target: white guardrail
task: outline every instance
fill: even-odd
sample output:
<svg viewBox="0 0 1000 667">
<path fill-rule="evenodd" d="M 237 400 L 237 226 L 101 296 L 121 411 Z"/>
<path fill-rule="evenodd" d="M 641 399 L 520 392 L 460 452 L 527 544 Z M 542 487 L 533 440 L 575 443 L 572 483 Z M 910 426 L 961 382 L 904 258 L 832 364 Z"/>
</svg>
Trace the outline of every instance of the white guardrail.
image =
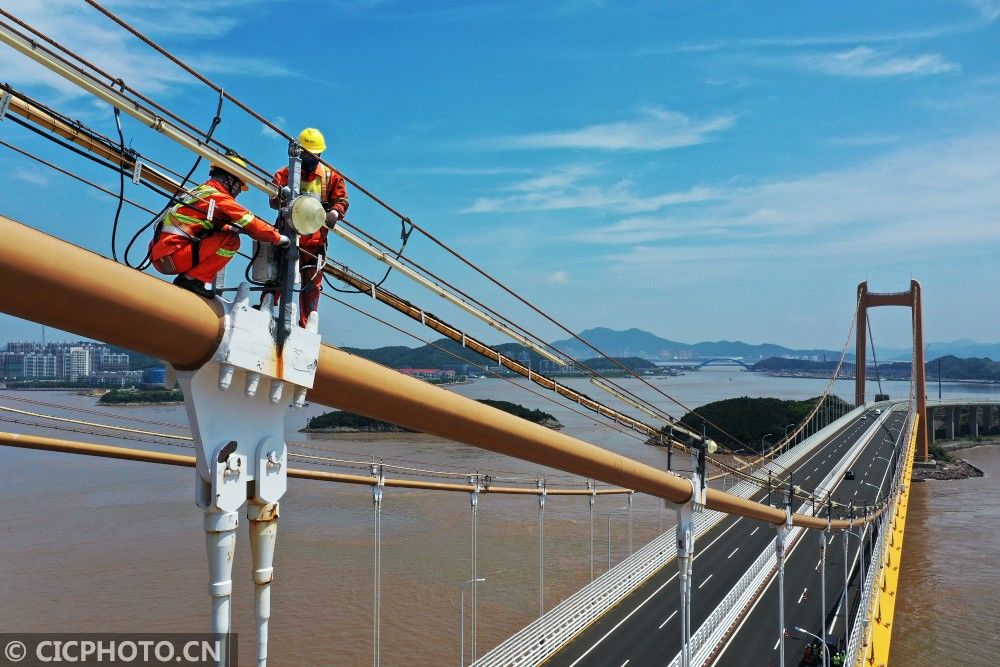
<svg viewBox="0 0 1000 667">
<path fill-rule="evenodd" d="M 708 660 L 716 646 L 726 635 L 745 607 L 754 600 L 765 583 L 777 569 L 777 557 L 773 545 L 768 545 L 737 583 L 691 637 L 691 652 L 693 665 L 700 665 Z M 831 471 L 816 488 L 821 495 L 828 489 L 833 481 L 839 479 L 889 416 L 891 411 L 887 411 L 871 425 L 841 460 L 841 464 Z M 797 540 L 806 529 L 795 526 L 789 531 L 786 552 L 790 552 Z M 811 503 L 803 503 L 796 511 L 800 513 L 812 514 Z M 681 656 L 680 651 L 668 665 L 672 667 L 680 665 Z"/>
<path fill-rule="evenodd" d="M 653 540 L 607 572 L 597 578 L 477 660 L 472 667 L 522 667 L 539 665 L 558 651 L 584 629 L 637 588 L 676 556 L 676 533 L 671 529 Z M 814 448 L 859 416 L 870 404 L 855 409 L 831 423 L 753 474 L 761 482 L 766 483 L 768 470 L 775 471 L 793 464 L 811 452 Z M 728 515 L 707 509 L 694 518 L 695 534 L 700 537 Z M 760 484 L 743 481 L 727 490 L 733 494 L 747 499 L 760 489 Z"/>
</svg>

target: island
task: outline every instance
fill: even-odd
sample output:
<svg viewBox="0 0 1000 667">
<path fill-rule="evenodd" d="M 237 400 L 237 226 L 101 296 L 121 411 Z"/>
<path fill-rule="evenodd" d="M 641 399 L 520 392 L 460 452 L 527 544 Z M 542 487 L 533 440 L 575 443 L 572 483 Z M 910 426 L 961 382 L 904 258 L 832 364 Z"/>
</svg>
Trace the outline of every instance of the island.
<svg viewBox="0 0 1000 667">
<path fill-rule="evenodd" d="M 708 420 L 707 435 L 721 446 L 734 452 L 755 453 L 759 454 L 762 440 L 765 446 L 773 445 L 781 439 L 790 425 L 797 425 L 813 410 L 820 397 L 803 400 L 784 400 L 776 398 L 753 398 L 744 396 L 739 398 L 727 399 L 706 404 L 683 416 L 680 421 L 694 432 L 701 433 L 703 420 Z M 826 396 L 826 407 L 821 406 L 820 411 L 827 409 L 839 413 L 847 412 L 852 407 L 837 396 Z M 646 442 L 651 445 L 660 445 L 660 438 L 649 438 Z M 668 431 L 666 426 L 662 432 L 665 436 Z"/>
<path fill-rule="evenodd" d="M 178 389 L 169 390 L 163 389 L 144 390 L 128 389 L 113 389 L 103 394 L 97 402 L 103 405 L 138 405 L 183 403 L 184 399 L 182 391 Z"/>
<path fill-rule="evenodd" d="M 409 429 L 379 420 L 366 417 L 345 411 L 331 411 L 309 419 L 306 427 L 299 431 L 305 433 L 414 433 Z M 511 402 L 478 398 L 477 402 L 503 411 L 531 422 L 553 429 L 559 429 L 564 426 L 552 415 L 537 409 L 531 409 Z"/>
<path fill-rule="evenodd" d="M 947 355 L 926 362 L 925 367 L 927 381 L 949 381 L 994 384 L 1000 383 L 1000 363 L 987 358 L 960 358 L 951 355 Z M 787 377 L 829 378 L 837 367 L 837 361 L 817 361 L 772 357 L 756 363 L 749 369 L 753 372 L 760 372 L 775 376 Z M 878 364 L 878 375 L 882 380 L 908 381 L 911 374 L 911 362 L 894 361 Z M 846 379 L 854 378 L 856 366 L 851 362 L 845 362 L 841 370 L 840 377 Z M 874 370 L 869 370 L 869 376 L 874 377 Z"/>
</svg>

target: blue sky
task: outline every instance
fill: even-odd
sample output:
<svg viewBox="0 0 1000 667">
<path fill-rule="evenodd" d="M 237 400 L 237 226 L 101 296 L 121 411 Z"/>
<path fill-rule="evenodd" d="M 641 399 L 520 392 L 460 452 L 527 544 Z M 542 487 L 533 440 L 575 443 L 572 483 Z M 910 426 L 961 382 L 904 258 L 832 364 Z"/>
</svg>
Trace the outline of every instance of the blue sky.
<svg viewBox="0 0 1000 667">
<path fill-rule="evenodd" d="M 848 329 L 857 282 L 867 279 L 876 291 L 901 291 L 914 276 L 925 286 L 927 340 L 998 340 L 1000 311 L 994 283 L 1000 239 L 1000 1 L 859 3 L 687 2 L 396 2 L 371 0 L 288 3 L 229 0 L 211 2 L 122 0 L 106 4 L 291 133 L 311 124 L 324 130 L 332 148 L 323 156 L 572 328 L 636 326 L 675 340 L 729 339 L 839 348 Z M 6 7 L 201 126 L 211 118 L 215 96 L 81 2 L 14 0 Z M 114 201 L 1 149 L 0 213 L 108 255 Z M 110 110 L 3 46 L 0 50 L 0 78 L 111 135 Z M 415 234 L 406 253 L 549 340 L 564 337 Z M 415 343 L 327 301 L 320 330 L 331 343 L 366 346 Z M 229 105 L 217 135 L 261 164 L 281 166 L 286 146 Z M 118 179 L 4 121 L 0 136 L 112 187 Z M 385 286 L 491 342 L 498 336 L 398 275 Z M 398 243 L 399 223 L 354 191 L 349 219 L 392 244 Z M 184 169 L 190 157 L 147 129 L 127 119 L 125 133 L 136 148 Z M 900 347 L 910 342 L 903 312 L 871 316 L 879 344 Z M 370 276 L 381 275 L 381 266 L 335 241 L 330 254 Z M 344 296 L 358 306 L 425 336 L 430 335 L 362 296 Z M 0 339 L 36 337 L 38 326 L 2 317 Z M 161 202 L 128 183 L 128 194 L 158 208 Z M 250 192 L 243 203 L 267 214 L 262 195 Z M 142 225 L 144 214 L 126 210 L 125 228 Z"/>
</svg>

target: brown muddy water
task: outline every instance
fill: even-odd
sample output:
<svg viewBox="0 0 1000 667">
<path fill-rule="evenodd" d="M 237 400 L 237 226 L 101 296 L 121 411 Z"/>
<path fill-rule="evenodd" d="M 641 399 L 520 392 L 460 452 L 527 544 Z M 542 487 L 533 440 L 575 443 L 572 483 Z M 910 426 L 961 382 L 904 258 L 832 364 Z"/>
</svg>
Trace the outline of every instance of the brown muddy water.
<svg viewBox="0 0 1000 667">
<path fill-rule="evenodd" d="M 890 664 L 894 667 L 936 667 L 942 665 L 997 665 L 1000 654 L 1000 480 L 1000 447 L 980 447 L 955 453 L 985 472 L 985 477 L 951 481 L 930 481 L 913 485 L 905 533 L 896 622 L 890 653 Z"/>
<path fill-rule="evenodd" d="M 0 545 L 0 632 L 78 631 L 83 632 L 205 631 L 210 621 L 202 519 L 194 504 L 192 469 L 1 448 L 0 499 L 4 507 Z M 276 667 L 295 665 L 367 665 L 372 663 L 372 504 L 370 488 L 292 480 L 282 504 L 272 601 L 270 664 Z M 995 656 L 998 611 L 997 519 L 996 448 L 985 479 L 916 486 L 908 524 L 901 611 L 892 655 L 895 665 L 983 664 L 982 655 Z M 470 514 L 468 494 L 386 489 L 383 503 L 382 662 L 386 665 L 452 665 L 459 659 L 459 585 L 470 575 Z M 486 579 L 479 592 L 479 656 L 538 616 L 538 501 L 533 497 L 485 495 L 480 499 L 478 573 Z M 366 461 L 376 456 L 389 463 L 461 474 L 476 470 L 531 480 L 540 473 L 552 484 L 582 483 L 580 479 L 491 453 L 425 436 L 306 436 L 296 431 L 323 407 L 312 406 L 288 416 L 285 433 L 291 450 Z M 547 609 L 584 585 L 590 578 L 589 512 L 586 497 L 548 497 L 545 510 L 545 600 Z M 177 406 L 97 407 L 93 398 L 62 392 L 0 392 L 0 405 L 61 416 L 159 431 L 186 432 L 184 410 Z M 741 395 L 804 398 L 820 394 L 825 381 L 766 376 L 722 368 L 656 381 L 692 405 Z M 496 380 L 479 380 L 453 390 L 472 397 L 508 399 L 551 412 L 566 426 L 565 432 L 665 468 L 665 453 Z M 241 521 L 234 575 L 233 624 L 244 661 L 253 655 L 254 620 L 245 521 Z M 0 430 L 186 452 L 117 438 L 111 433 L 67 433 L 35 418 L 0 412 Z M 672 526 L 674 514 L 654 498 L 636 496 L 633 515 L 635 548 Z M 621 497 L 598 497 L 595 542 L 595 574 L 607 569 L 608 512 L 624 504 Z M 612 517 L 612 561 L 617 562 L 628 553 L 625 516 L 619 511 Z M 959 638 L 968 636 L 992 647 L 982 654 Z M 59 403 L 64 409 L 25 404 L 23 398 Z M 121 415 L 116 419 L 67 409 L 82 408 Z M 929 655 L 945 655 L 963 662 L 940 662 Z M 852 395 L 852 385 L 843 382 L 839 395 Z M 945 531 L 956 539 L 942 540 L 930 531 Z M 131 416 L 162 423 L 154 425 L 132 422 Z M 958 510 L 972 504 L 975 520 Z M 466 618 L 467 659 L 471 639 Z M 578 387 L 593 394 L 587 382 Z"/>
</svg>

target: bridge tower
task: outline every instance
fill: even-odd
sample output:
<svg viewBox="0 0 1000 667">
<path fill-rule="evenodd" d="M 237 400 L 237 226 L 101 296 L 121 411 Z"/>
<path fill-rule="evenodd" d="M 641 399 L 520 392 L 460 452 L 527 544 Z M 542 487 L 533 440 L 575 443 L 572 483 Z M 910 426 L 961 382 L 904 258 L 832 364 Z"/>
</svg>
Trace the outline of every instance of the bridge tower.
<svg viewBox="0 0 1000 667">
<path fill-rule="evenodd" d="M 911 280 L 910 289 L 906 292 L 892 293 L 873 293 L 868 291 L 867 281 L 858 284 L 858 302 L 856 344 L 856 362 L 855 405 L 862 405 L 865 401 L 867 331 L 867 310 L 874 307 L 887 306 L 910 307 L 912 315 L 913 339 L 913 360 L 915 376 L 915 389 L 919 419 L 915 457 L 919 460 L 927 460 L 928 452 L 926 391 L 924 350 L 922 324 L 921 286 L 917 280 Z"/>
</svg>

